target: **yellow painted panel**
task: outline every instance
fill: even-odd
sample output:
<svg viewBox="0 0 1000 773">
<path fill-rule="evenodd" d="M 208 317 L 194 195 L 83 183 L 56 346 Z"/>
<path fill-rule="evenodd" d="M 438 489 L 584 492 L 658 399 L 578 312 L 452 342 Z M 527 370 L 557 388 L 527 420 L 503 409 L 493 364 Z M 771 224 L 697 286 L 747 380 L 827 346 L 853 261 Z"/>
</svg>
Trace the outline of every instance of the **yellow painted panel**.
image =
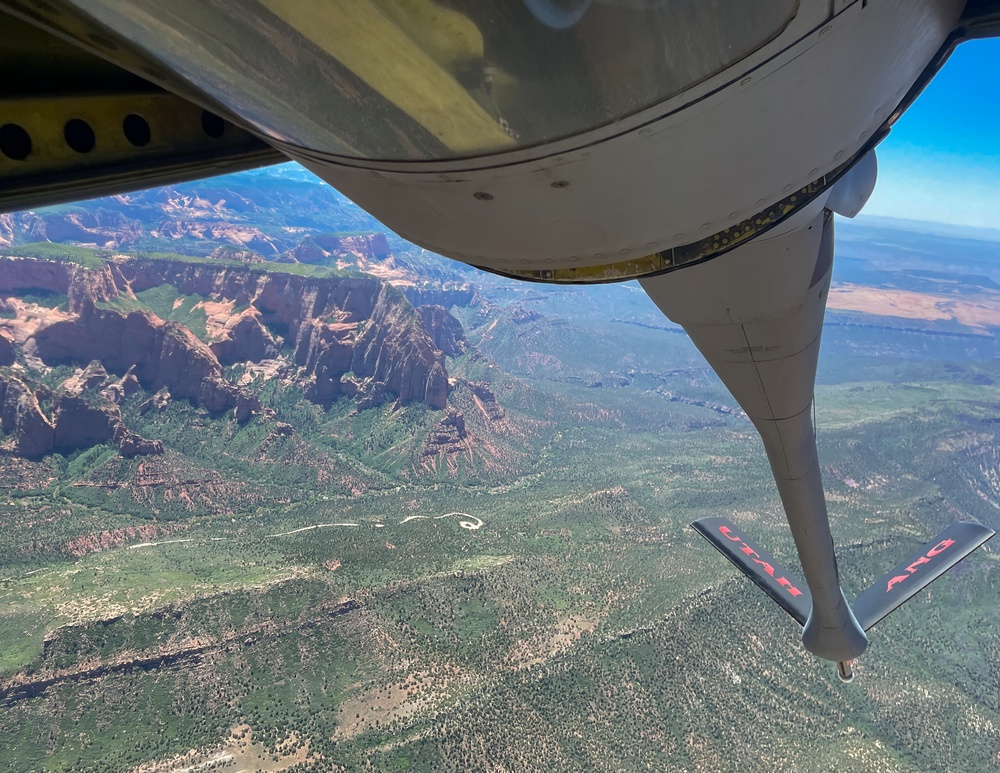
<svg viewBox="0 0 1000 773">
<path fill-rule="evenodd" d="M 434 8 L 455 32 L 448 43 L 438 34 L 430 48 L 433 58 L 371 0 L 330 0 L 320 3 L 309 0 L 260 0 L 261 4 L 349 69 L 372 88 L 424 127 L 452 151 L 461 154 L 514 147 L 515 142 L 435 58 L 447 58 L 453 54 L 476 53 L 477 39 L 470 29 L 472 23 L 453 13 Z M 401 22 L 419 10 L 411 3 L 394 14 Z M 424 24 L 417 38 L 427 38 L 427 28 Z"/>
</svg>

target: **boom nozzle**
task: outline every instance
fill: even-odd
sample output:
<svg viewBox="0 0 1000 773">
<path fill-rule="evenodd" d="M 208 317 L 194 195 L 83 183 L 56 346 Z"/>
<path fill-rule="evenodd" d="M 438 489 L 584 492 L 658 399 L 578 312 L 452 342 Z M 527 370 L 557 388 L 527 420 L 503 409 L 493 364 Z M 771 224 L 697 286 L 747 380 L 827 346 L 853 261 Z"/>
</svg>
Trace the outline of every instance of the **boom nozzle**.
<svg viewBox="0 0 1000 773">
<path fill-rule="evenodd" d="M 846 661 L 838 661 L 837 665 L 838 671 L 838 676 L 843 683 L 852 683 L 855 678 L 855 673 L 853 669 L 853 661 L 848 660 Z"/>
</svg>

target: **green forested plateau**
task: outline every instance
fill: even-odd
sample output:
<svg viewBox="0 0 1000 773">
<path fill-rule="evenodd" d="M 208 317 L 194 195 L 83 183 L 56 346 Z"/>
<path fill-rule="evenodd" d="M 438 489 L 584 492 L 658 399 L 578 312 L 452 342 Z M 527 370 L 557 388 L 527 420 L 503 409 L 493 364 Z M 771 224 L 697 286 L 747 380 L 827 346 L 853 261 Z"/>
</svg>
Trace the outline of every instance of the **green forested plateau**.
<svg viewBox="0 0 1000 773">
<path fill-rule="evenodd" d="M 197 750 L 252 749 L 259 763 L 323 770 L 759 770 L 984 770 L 995 763 L 1000 722 L 1000 634 L 995 553 L 980 553 L 876 629 L 854 686 L 839 685 L 830 667 L 801 651 L 795 627 L 684 526 L 695 517 L 727 513 L 792 566 L 794 556 L 757 442 L 744 419 L 674 400 L 641 386 L 599 390 L 527 380 L 498 393 L 512 425 L 529 432 L 501 474 L 478 458 L 450 478 L 416 468 L 417 445 L 405 442 L 433 424 L 436 413 L 419 407 L 352 412 L 347 400 L 324 413 L 292 391 L 261 389 L 272 407 L 299 431 L 277 438 L 265 423 L 237 424 L 175 401 L 165 412 L 138 415 L 139 394 L 124 406 L 131 427 L 166 444 L 164 457 L 126 460 L 106 446 L 34 463 L 3 456 L 0 546 L 0 668 L 6 686 L 0 720 L 4 770 L 116 770 Z M 871 381 L 823 387 L 818 394 L 822 454 L 846 586 L 857 592 L 958 514 L 996 525 L 995 389 L 943 378 L 905 385 Z"/>
</svg>

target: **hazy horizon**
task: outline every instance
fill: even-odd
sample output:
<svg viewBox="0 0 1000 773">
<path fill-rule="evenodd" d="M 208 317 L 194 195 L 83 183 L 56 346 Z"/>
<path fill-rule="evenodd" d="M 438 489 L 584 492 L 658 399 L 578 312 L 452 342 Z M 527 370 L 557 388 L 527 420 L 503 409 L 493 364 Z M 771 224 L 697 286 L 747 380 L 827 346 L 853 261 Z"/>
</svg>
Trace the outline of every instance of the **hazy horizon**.
<svg viewBox="0 0 1000 773">
<path fill-rule="evenodd" d="M 960 45 L 951 58 L 878 147 L 879 179 L 872 197 L 864 211 L 870 215 L 993 229 L 997 228 L 997 213 L 1000 209 L 1000 144 L 997 140 L 996 127 L 1000 121 L 1000 84 L 995 77 L 997 60 L 1000 56 L 1000 40 L 977 40 Z"/>
</svg>

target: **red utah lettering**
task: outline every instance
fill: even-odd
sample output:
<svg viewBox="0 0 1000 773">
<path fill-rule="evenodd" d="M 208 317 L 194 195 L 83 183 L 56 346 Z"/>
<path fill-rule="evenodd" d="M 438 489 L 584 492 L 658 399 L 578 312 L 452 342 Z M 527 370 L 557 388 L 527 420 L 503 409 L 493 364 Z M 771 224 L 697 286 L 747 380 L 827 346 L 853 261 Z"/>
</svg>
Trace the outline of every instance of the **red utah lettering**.
<svg viewBox="0 0 1000 773">
<path fill-rule="evenodd" d="M 756 559 L 752 559 L 755 563 L 761 566 L 770 576 L 774 577 L 775 571 L 773 567 L 765 561 Z"/>
<path fill-rule="evenodd" d="M 776 582 L 784 588 L 794 597 L 802 596 L 802 591 L 796 587 L 786 577 L 775 577 L 776 573 L 774 567 L 764 560 L 760 559 L 760 555 L 731 530 L 728 526 L 722 525 L 719 528 L 720 533 L 728 539 L 728 540 L 741 543 L 740 550 L 752 560 L 756 564 L 762 567 L 765 572 L 776 580 Z"/>
<path fill-rule="evenodd" d="M 732 541 L 742 541 L 741 537 L 734 536 L 732 530 L 724 525 L 719 527 L 719 531 L 728 539 Z"/>
<path fill-rule="evenodd" d="M 785 588 L 794 597 L 802 596 L 802 591 L 797 588 L 785 577 L 775 579 L 779 585 Z"/>
</svg>

